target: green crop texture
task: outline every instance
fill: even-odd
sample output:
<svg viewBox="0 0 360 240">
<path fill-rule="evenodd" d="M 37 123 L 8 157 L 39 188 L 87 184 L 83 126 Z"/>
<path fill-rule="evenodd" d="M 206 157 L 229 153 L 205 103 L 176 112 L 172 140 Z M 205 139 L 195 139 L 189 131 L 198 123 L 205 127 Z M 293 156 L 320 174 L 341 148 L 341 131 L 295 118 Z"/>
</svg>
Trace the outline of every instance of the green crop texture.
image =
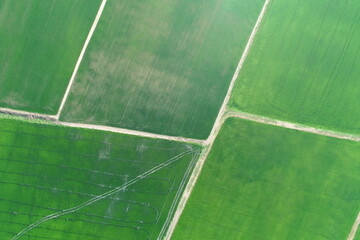
<svg viewBox="0 0 360 240">
<path fill-rule="evenodd" d="M 191 171 L 200 149 L 195 145 L 116 134 L 104 132 L 39 124 L 0 118 L 0 239 L 11 239 L 32 224 L 51 214 L 57 216 L 47 220 L 24 233 L 19 239 L 39 240 L 44 239 L 62 240 L 81 239 L 102 239 L 106 240 L 125 239 L 155 239 L 163 235 L 176 204 Z M 63 210 L 75 208 L 64 216 Z M 153 168 L 158 168 L 151 174 L 146 173 Z M 108 196 L 100 198 L 105 194 L 111 192 Z"/>
<path fill-rule="evenodd" d="M 313 240 L 346 239 L 360 209 L 360 143 L 332 138 L 238 119 L 231 118 L 226 121 L 206 161 L 198 181 L 181 217 L 173 236 L 174 240 L 192 239 L 273 240 Z"/>
<path fill-rule="evenodd" d="M 4 107 L 49 114 L 55 114 L 57 111 L 87 35 L 94 20 L 101 1 L 96 0 L 0 0 L 0 107 Z"/>
<path fill-rule="evenodd" d="M 360 134 L 360 109 L 358 105 L 360 93 L 360 0 L 320 0 L 316 1 L 310 0 L 272 0 L 269 8 L 235 86 L 230 105 L 233 108 L 252 113 L 339 131 Z"/>
<path fill-rule="evenodd" d="M 145 0 L 127 1 L 109 0 L 88 48 L 61 118 L 66 121 L 89 123 L 127 128 L 170 135 L 205 139 L 210 132 L 226 93 L 240 58 L 265 0 L 163 0 L 151 1 Z"/>
<path fill-rule="evenodd" d="M 357 233 L 355 236 L 354 240 L 360 240 L 360 232 L 358 228 Z"/>
</svg>

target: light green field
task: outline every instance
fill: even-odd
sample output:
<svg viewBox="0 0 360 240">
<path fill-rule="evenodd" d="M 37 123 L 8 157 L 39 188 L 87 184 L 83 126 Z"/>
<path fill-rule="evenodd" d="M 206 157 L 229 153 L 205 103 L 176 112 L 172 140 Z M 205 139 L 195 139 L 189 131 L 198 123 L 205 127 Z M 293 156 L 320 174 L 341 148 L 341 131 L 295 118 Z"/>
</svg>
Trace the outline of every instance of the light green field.
<svg viewBox="0 0 360 240">
<path fill-rule="evenodd" d="M 199 179 L 180 219 L 172 239 L 177 240 L 189 239 L 274 240 L 346 240 L 360 208 L 360 143 L 343 140 L 256 123 L 238 119 L 227 119 L 206 161 Z"/>
<path fill-rule="evenodd" d="M 360 133 L 360 109 L 358 105 L 360 93 L 360 83 L 359 79 L 360 71 L 360 0 L 321 0 L 317 1 L 309 0 L 272 0 L 269 8 L 235 86 L 230 106 L 243 111 L 275 118 L 351 133 Z"/>
<path fill-rule="evenodd" d="M 55 114 L 59 107 L 84 42 L 97 13 L 101 0 L 0 0 L 0 107 L 4 107 L 49 114 Z"/>
<path fill-rule="evenodd" d="M 194 145 L 95 131 L 38 124 L 8 119 L 0 119 L 0 240 L 11 239 L 24 228 L 50 214 L 74 207 L 136 179 L 135 183 L 83 208 L 77 209 L 72 213 L 49 220 L 26 233 L 20 238 L 33 240 L 46 239 L 102 239 L 106 240 L 119 239 L 156 239 L 164 234 L 162 229 L 166 227 L 198 154 L 200 148 Z M 157 171 L 140 179 L 135 178 L 157 166 L 161 166 Z"/>
<path fill-rule="evenodd" d="M 62 120 L 114 126 L 170 135 L 191 137 L 204 139 L 208 136 L 225 96 L 230 82 L 248 39 L 265 0 L 190 0 L 125 1 L 109 0 L 85 56 L 62 116 Z"/>
</svg>

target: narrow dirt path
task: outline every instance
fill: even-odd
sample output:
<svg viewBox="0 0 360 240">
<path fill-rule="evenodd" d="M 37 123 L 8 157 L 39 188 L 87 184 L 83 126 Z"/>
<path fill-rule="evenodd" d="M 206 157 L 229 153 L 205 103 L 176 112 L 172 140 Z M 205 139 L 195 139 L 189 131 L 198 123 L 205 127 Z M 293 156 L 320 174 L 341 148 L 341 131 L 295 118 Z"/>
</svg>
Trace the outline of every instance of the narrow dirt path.
<svg viewBox="0 0 360 240">
<path fill-rule="evenodd" d="M 199 176 L 206 159 L 211 149 L 221 127 L 226 117 L 225 115 L 227 107 L 235 82 L 244 63 L 248 55 L 253 42 L 265 14 L 267 8 L 271 0 L 266 0 L 258 18 L 245 48 L 235 72 L 231 81 L 228 91 L 211 132 L 208 138 L 205 143 L 205 147 L 197 163 L 193 172 L 185 189 L 182 197 L 180 200 L 179 205 L 175 213 L 172 221 L 169 226 L 167 233 L 164 239 L 166 240 L 170 240 L 174 230 L 185 207 L 185 206 Z"/>
<path fill-rule="evenodd" d="M 44 120 L 44 124 L 47 124 L 47 122 L 57 125 L 65 126 L 69 127 L 96 130 L 111 132 L 122 134 L 144 137 L 155 139 L 160 139 L 187 143 L 200 145 L 205 146 L 205 140 L 188 138 L 164 135 L 134 130 L 114 127 L 98 125 L 75 123 L 64 122 L 58 121 L 55 115 L 49 115 L 30 112 L 16 110 L 4 108 L 0 108 L 0 114 L 7 115 L 12 118 L 12 117 L 20 119 L 35 120 Z"/>
<path fill-rule="evenodd" d="M 348 240 L 353 240 L 355 237 L 358 230 L 358 228 L 360 224 L 360 211 L 359 213 L 350 233 L 347 239 Z"/>
<path fill-rule="evenodd" d="M 98 130 L 111 132 L 138 136 L 152 138 L 157 139 L 161 139 L 180 142 L 204 145 L 205 141 L 205 140 L 187 138 L 171 136 L 152 133 L 133 130 L 106 126 L 98 125 L 85 124 L 77 123 L 59 122 L 61 121 L 55 123 L 64 126 L 80 128 Z"/>
<path fill-rule="evenodd" d="M 72 86 L 75 78 L 79 69 L 80 65 L 82 61 L 87 48 L 99 21 L 105 6 L 107 2 L 107 0 L 103 0 L 101 4 L 99 9 L 92 26 L 85 42 L 79 57 L 76 64 L 73 72 L 68 85 L 57 114 L 56 113 L 56 117 L 58 120 L 62 112 L 64 106 L 66 102 Z"/>
<path fill-rule="evenodd" d="M 243 112 L 239 112 L 231 111 L 226 114 L 226 118 L 231 117 L 239 118 L 270 125 L 301 131 L 335 138 L 348 140 L 360 142 L 360 135 L 351 134 L 339 132 L 323 129 L 307 126 L 302 124 L 292 123 L 284 121 L 269 118 L 257 115 L 247 113 Z"/>
</svg>

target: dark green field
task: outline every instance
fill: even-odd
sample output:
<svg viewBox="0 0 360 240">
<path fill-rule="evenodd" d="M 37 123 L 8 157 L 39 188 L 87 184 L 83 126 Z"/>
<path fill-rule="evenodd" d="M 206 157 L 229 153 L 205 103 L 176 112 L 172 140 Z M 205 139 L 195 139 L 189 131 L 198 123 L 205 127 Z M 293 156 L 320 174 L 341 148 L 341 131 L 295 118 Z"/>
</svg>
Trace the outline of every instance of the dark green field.
<svg viewBox="0 0 360 240">
<path fill-rule="evenodd" d="M 311 125 L 339 131 L 360 134 L 360 107 L 358 106 L 360 93 L 360 1 L 356 0 L 293 0 L 272 0 L 269 8 L 235 86 L 230 106 L 242 111 L 279 119 Z"/>
<path fill-rule="evenodd" d="M 42 239 L 102 239 L 106 240 L 117 239 L 155 239 L 163 235 L 176 203 L 200 150 L 198 146 L 174 142 L 101 132 L 39 124 L 0 118 L 0 239 L 11 239 L 23 229 L 42 218 L 66 209 L 78 206 L 94 198 L 136 179 L 133 184 L 117 191 L 105 198 L 78 209 L 72 213 L 54 218 L 39 225 L 19 238 L 37 240 Z M 140 179 L 135 178 L 158 166 L 162 167 L 155 172 Z"/>
<path fill-rule="evenodd" d="M 177 226 L 172 239 L 177 240 L 189 239 L 274 240 L 345 240 L 350 232 L 355 219 L 360 209 L 360 143 L 321 136 L 247 121 L 239 119 L 227 119 L 206 161 L 202 172 Z"/>
<path fill-rule="evenodd" d="M 241 55 L 265 0 L 245 0 L 241 1 L 227 0 L 187 0 L 127 1 L 109 0 L 85 56 L 62 116 L 61 120 L 114 126 L 170 135 L 198 138 L 207 138 L 223 101 Z"/>
<path fill-rule="evenodd" d="M 53 114 L 57 112 L 62 98 L 88 33 L 97 13 L 101 0 L 0 0 L 0 107 L 4 107 L 42 113 Z"/>
</svg>

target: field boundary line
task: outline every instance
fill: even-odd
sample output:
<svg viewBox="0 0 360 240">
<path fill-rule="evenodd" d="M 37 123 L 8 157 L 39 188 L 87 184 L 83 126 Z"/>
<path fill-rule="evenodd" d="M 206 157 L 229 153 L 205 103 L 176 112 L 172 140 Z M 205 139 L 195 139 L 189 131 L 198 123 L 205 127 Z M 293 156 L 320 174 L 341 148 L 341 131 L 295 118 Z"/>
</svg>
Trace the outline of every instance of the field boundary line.
<svg viewBox="0 0 360 240">
<path fill-rule="evenodd" d="M 227 109 L 227 105 L 230 99 L 231 94 L 237 78 L 250 51 L 253 42 L 258 31 L 268 6 L 271 0 L 265 0 L 265 2 L 252 31 L 242 55 L 239 62 L 234 74 L 231 80 L 228 90 L 213 127 L 211 132 L 208 138 L 205 142 L 205 147 L 198 161 L 181 198 L 176 211 L 164 239 L 166 240 L 170 240 L 173 233 L 181 215 L 189 198 L 204 165 L 206 159 L 209 154 L 212 147 L 220 129 L 222 125 L 226 118 L 225 115 Z"/>
<path fill-rule="evenodd" d="M 307 126 L 307 125 L 300 124 L 288 122 L 257 115 L 244 112 L 236 111 L 230 111 L 226 114 L 226 118 L 232 117 L 239 118 L 256 122 L 280 127 L 314 134 L 340 139 L 349 140 L 353 141 L 360 142 L 360 135 L 351 134 L 334 131 L 319 128 Z"/>
<path fill-rule="evenodd" d="M 38 119 L 51 121 L 55 121 L 57 120 L 56 115 L 50 115 L 37 113 L 33 112 L 29 112 L 20 110 L 16 110 L 7 108 L 0 108 L 0 113 L 14 116 L 18 116 L 31 119 Z"/>
<path fill-rule="evenodd" d="M 65 93 L 61 103 L 57 115 L 56 113 L 56 117 L 58 120 L 62 112 L 64 106 L 66 102 L 72 86 L 73 84 L 83 58 L 91 39 L 99 21 L 103 11 L 107 2 L 107 0 L 103 0 L 98 11 L 92 26 L 87 37 L 80 54 L 71 77 Z"/>
<path fill-rule="evenodd" d="M 25 121 L 34 119 L 43 120 L 47 121 L 53 125 L 57 125 L 75 128 L 80 128 L 93 130 L 97 130 L 116 133 L 129 135 L 149 138 L 156 139 L 161 139 L 166 140 L 186 143 L 199 145 L 204 146 L 206 140 L 181 137 L 166 135 L 159 134 L 147 132 L 128 129 L 108 126 L 88 124 L 82 123 L 74 123 L 58 121 L 55 115 L 49 115 L 30 112 L 16 110 L 4 108 L 0 108 L 0 114 L 12 116 L 19 117 L 19 120 Z M 2 118 L 0 115 L 0 119 Z"/>
<path fill-rule="evenodd" d="M 132 185 L 146 177 L 147 177 L 167 166 L 181 159 L 185 156 L 193 153 L 198 150 L 188 150 L 177 155 L 165 161 L 139 175 L 122 185 L 104 193 L 100 195 L 96 196 L 85 202 L 74 207 L 67 209 L 48 215 L 33 223 L 29 225 L 25 228 L 16 234 L 11 240 L 16 240 L 18 239 L 28 232 L 37 227 L 41 224 L 50 220 L 69 214 L 76 212 L 92 204 L 108 197 L 120 191 L 121 191 L 127 187 Z"/>
<path fill-rule="evenodd" d="M 227 107 L 227 105 L 230 99 L 232 91 L 234 87 L 237 78 L 249 53 L 255 37 L 258 31 L 268 6 L 270 2 L 270 0 L 266 0 L 254 27 L 248 41 L 243 53 L 241 57 L 235 72 L 230 83 L 228 90 L 222 105 L 215 122 L 211 132 L 207 140 L 207 144 L 209 144 L 213 143 L 217 135 L 218 130 L 221 126 L 222 118 L 224 117 Z"/>
<path fill-rule="evenodd" d="M 360 224 L 360 211 L 356 219 L 349 235 L 347 239 L 348 240 L 353 240 L 355 237 L 358 230 L 358 228 Z"/>
<path fill-rule="evenodd" d="M 81 128 L 88 129 L 104 131 L 117 133 L 136 136 L 151 138 L 156 139 L 160 139 L 173 141 L 203 145 L 205 144 L 205 140 L 195 139 L 180 137 L 171 136 L 158 134 L 146 132 L 134 130 L 121 128 L 107 126 L 97 125 L 88 124 L 76 123 L 65 122 L 58 121 L 56 124 L 69 127 Z"/>
</svg>

